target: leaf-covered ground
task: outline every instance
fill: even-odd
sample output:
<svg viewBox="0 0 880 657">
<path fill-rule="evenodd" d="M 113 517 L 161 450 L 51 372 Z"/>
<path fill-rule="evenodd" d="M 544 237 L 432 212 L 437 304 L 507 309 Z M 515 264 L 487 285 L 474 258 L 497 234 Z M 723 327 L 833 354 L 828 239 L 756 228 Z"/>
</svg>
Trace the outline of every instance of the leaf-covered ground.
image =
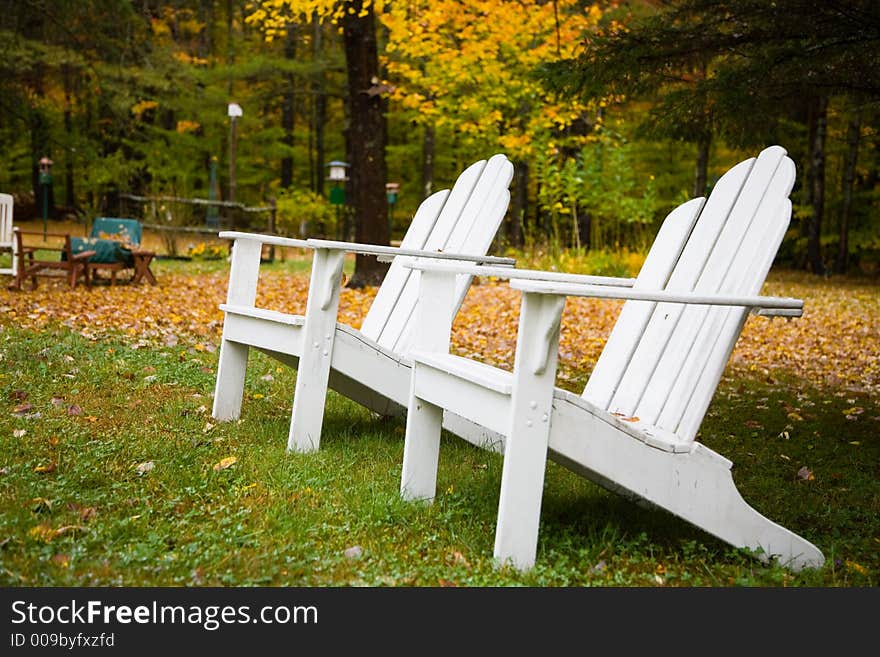
<svg viewBox="0 0 880 657">
<path fill-rule="evenodd" d="M 813 385 L 876 395 L 880 384 L 880 286 L 866 282 L 825 280 L 799 273 L 773 271 L 762 293 L 805 299 L 804 317 L 795 320 L 750 318 L 732 356 L 727 373 L 747 373 L 767 381 L 784 374 Z M 37 289 L 16 292 L 0 289 L 0 318 L 24 328 L 40 328 L 57 321 L 91 340 L 119 332 L 134 346 L 182 344 L 211 351 L 218 346 L 224 317 L 217 307 L 226 299 L 227 272 L 223 270 L 200 273 L 163 272 L 159 263 L 159 286 L 98 285 L 90 289 L 80 286 L 73 291 L 58 281 L 41 280 Z M 520 296 L 503 281 L 483 281 L 471 289 L 454 325 L 453 350 L 499 365 L 512 365 Z M 601 350 L 620 308 L 617 302 L 570 298 L 566 305 L 560 351 L 560 386 L 580 390 Z M 307 274 L 270 268 L 261 275 L 258 298 L 259 306 L 289 312 L 304 313 L 308 284 Z M 369 308 L 376 289 L 354 290 L 345 288 L 341 294 L 340 321 L 358 327 Z"/>
<path fill-rule="evenodd" d="M 700 442 L 732 459 L 738 489 L 757 510 L 815 543 L 828 559 L 822 570 L 791 574 L 777 566 L 766 567 L 667 514 L 645 509 L 595 486 L 554 463 L 548 464 L 537 569 L 527 574 L 495 570 L 491 556 L 502 459 L 459 441 L 443 441 L 436 503 L 430 507 L 401 503 L 398 492 L 404 427 L 401 421 L 380 422 L 341 395 L 329 395 L 322 449 L 312 456 L 285 453 L 294 373 L 258 352 L 249 366 L 241 421 L 219 424 L 209 417 L 222 315 L 216 306 L 226 297 L 226 266 L 162 262 L 155 266 L 160 286 L 76 288 L 41 280 L 38 290 L 0 293 L 0 584 L 33 586 L 164 585 L 581 586 L 876 586 L 880 579 L 880 515 L 877 374 L 879 291 L 867 283 L 828 281 L 791 273 L 773 273 L 764 293 L 803 297 L 808 305 L 804 318 L 792 321 L 751 318 L 703 424 Z M 455 350 L 501 364 L 511 364 L 520 296 L 503 283 L 485 280 L 472 289 L 455 324 Z M 563 385 L 580 390 L 614 320 L 619 304 L 576 300 L 567 307 L 562 347 Z M 260 305 L 296 313 L 304 310 L 308 280 L 298 262 L 269 265 L 260 285 Z M 375 290 L 343 290 L 341 320 L 359 326 Z"/>
</svg>

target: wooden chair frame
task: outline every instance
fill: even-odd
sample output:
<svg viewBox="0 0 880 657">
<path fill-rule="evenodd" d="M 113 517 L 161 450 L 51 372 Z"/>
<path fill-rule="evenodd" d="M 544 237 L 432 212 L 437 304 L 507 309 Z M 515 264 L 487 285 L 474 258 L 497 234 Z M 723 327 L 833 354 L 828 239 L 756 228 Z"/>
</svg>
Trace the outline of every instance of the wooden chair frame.
<svg viewBox="0 0 880 657">
<path fill-rule="evenodd" d="M 18 262 L 16 275 L 10 289 L 21 290 L 23 281 L 30 278 L 32 282 L 32 289 L 37 288 L 37 276 L 54 277 L 65 276 L 70 287 L 74 289 L 81 275 L 86 287 L 90 287 L 90 274 L 87 264 L 88 258 L 96 253 L 92 251 L 84 251 L 74 255 L 72 251 L 70 234 L 46 233 L 46 237 L 63 238 L 63 247 L 25 245 L 24 236 L 42 236 L 45 233 L 32 231 L 23 231 L 16 227 L 13 231 L 15 239 L 15 250 Z M 60 256 L 58 260 L 37 259 L 35 254 L 39 251 L 57 252 Z"/>
</svg>

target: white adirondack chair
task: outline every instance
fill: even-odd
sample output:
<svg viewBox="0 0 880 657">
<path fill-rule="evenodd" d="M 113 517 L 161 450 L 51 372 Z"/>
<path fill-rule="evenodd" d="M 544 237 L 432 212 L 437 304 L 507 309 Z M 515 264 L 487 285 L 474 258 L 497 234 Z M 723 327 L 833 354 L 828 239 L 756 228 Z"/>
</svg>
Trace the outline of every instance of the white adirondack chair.
<svg viewBox="0 0 880 657">
<path fill-rule="evenodd" d="M 791 217 L 790 193 L 796 169 L 782 147 L 775 146 L 733 168 L 719 180 L 708 200 L 694 198 L 668 215 L 632 288 L 517 280 L 515 270 L 507 273 L 523 297 L 513 373 L 448 354 L 451 277 L 476 269 L 416 259 L 407 265 L 422 271 L 416 327 L 418 337 L 409 356 L 414 360 L 400 493 L 407 499 L 431 500 L 435 494 L 441 411 L 451 412 L 503 435 L 504 458 L 494 553 L 496 561 L 527 570 L 535 560 L 546 456 L 607 488 L 657 505 L 733 545 L 754 550 L 765 560 L 774 557 L 792 569 L 822 565 L 823 555 L 813 544 L 761 515 L 742 499 L 730 474 L 731 462 L 694 439 L 749 311 L 765 315 L 800 316 L 802 300 L 757 297 Z M 561 316 L 567 295 L 627 299 L 582 396 L 554 387 Z"/>
<path fill-rule="evenodd" d="M 15 277 L 18 269 L 18 258 L 14 248 L 16 243 L 13 233 L 13 198 L 10 194 L 0 193 L 0 253 L 5 252 L 10 252 L 12 263 L 10 268 L 0 268 L 0 275 L 6 274 Z"/>
<path fill-rule="evenodd" d="M 405 413 L 411 364 L 405 358 L 417 296 L 417 276 L 394 259 L 359 331 L 336 322 L 343 260 L 346 253 L 370 254 L 389 261 L 400 255 L 420 255 L 512 267 L 513 259 L 485 256 L 507 209 L 513 168 L 507 157 L 499 154 L 471 165 L 461 174 L 452 189 L 437 192 L 421 203 L 399 248 L 318 240 L 297 240 L 248 233 L 222 232 L 219 236 L 234 239 L 227 303 L 221 306 L 225 313 L 212 416 L 218 420 L 236 419 L 240 414 L 247 357 L 250 346 L 298 369 L 287 449 L 304 452 L 319 448 L 327 385 L 383 416 Z M 254 307 L 262 243 L 315 249 L 305 316 L 287 314 Z M 450 312 L 454 316 L 471 280 L 465 275 L 456 283 L 456 302 Z M 447 428 L 458 433 L 480 433 L 481 428 L 458 424 L 451 418 Z"/>
</svg>

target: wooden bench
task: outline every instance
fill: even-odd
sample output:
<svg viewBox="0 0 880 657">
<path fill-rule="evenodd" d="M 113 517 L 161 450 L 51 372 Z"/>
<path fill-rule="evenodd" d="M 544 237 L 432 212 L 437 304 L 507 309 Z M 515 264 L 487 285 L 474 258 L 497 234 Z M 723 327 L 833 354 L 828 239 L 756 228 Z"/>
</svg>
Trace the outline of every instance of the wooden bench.
<svg viewBox="0 0 880 657">
<path fill-rule="evenodd" d="M 94 255 L 96 251 L 83 251 L 74 255 L 71 244 L 70 234 L 30 232 L 14 228 L 13 231 L 16 245 L 15 249 L 18 260 L 17 273 L 9 289 L 20 290 L 25 279 L 30 278 L 32 282 L 32 289 L 37 288 L 37 276 L 54 277 L 66 277 L 70 287 L 74 289 L 81 274 L 87 288 L 90 286 L 90 274 L 87 265 L 88 258 Z M 63 240 L 63 246 L 25 244 L 24 235 L 31 236 L 43 235 Z M 45 251 L 59 253 L 58 259 L 36 259 L 36 253 Z"/>
</svg>

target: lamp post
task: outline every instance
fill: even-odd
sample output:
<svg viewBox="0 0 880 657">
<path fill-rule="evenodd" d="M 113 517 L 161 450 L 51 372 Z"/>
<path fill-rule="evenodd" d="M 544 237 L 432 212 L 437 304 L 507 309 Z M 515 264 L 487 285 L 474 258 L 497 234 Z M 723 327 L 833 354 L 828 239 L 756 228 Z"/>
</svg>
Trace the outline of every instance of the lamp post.
<svg viewBox="0 0 880 657">
<path fill-rule="evenodd" d="M 236 192 L 235 160 L 236 156 L 236 131 L 237 119 L 241 117 L 243 113 L 241 106 L 236 103 L 232 102 L 228 104 L 228 115 L 230 119 L 229 165 L 229 201 L 234 203 Z"/>
<path fill-rule="evenodd" d="M 341 236 L 340 233 L 340 222 L 341 206 L 345 204 L 345 188 L 343 183 L 349 180 L 347 172 L 350 166 L 348 163 L 337 160 L 327 163 L 328 172 L 327 181 L 332 183 L 329 197 L 330 203 L 336 206 L 337 222 L 337 236 L 341 239 L 347 239 L 347 226 L 343 225 Z"/>
<path fill-rule="evenodd" d="M 39 178 L 38 178 L 42 199 L 43 237 L 45 242 L 47 238 L 47 223 L 49 211 L 49 192 L 52 182 L 51 168 L 54 162 L 49 158 L 45 156 L 39 160 Z"/>
</svg>

